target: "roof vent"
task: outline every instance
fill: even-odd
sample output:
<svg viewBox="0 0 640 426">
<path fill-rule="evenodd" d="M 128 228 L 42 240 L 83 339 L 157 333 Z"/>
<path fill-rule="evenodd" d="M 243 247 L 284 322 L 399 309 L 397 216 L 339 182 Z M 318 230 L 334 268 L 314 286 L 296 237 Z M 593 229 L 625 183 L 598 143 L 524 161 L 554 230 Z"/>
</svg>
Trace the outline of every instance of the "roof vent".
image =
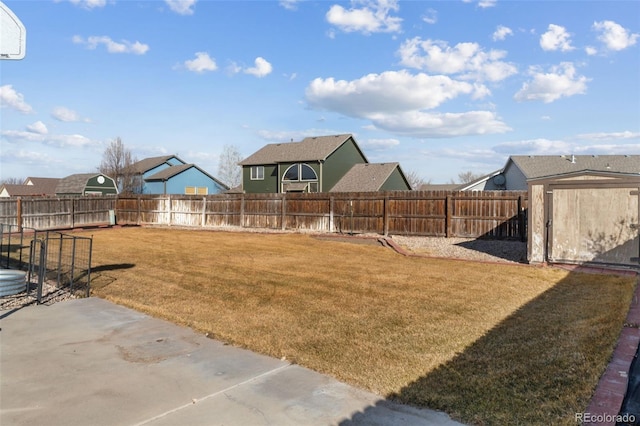
<svg viewBox="0 0 640 426">
<path fill-rule="evenodd" d="M 571 163 L 574 164 L 576 163 L 576 159 L 575 155 L 571 155 Z"/>
</svg>

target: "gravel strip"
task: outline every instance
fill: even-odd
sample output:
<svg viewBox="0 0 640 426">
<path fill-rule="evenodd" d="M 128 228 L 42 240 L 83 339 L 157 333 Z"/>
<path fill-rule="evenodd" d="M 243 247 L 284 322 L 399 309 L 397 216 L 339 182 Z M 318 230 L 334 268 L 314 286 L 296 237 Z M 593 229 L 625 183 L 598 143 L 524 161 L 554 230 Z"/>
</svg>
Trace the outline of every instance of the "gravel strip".
<svg viewBox="0 0 640 426">
<path fill-rule="evenodd" d="M 523 263 L 527 263 L 527 246 L 526 242 L 507 240 L 491 240 L 467 238 L 416 237 L 392 236 L 393 241 L 411 253 L 436 257 L 453 258 L 480 261 Z"/>
<path fill-rule="evenodd" d="M 15 295 L 0 297 L 0 312 L 8 310 L 19 309 L 25 306 L 37 303 L 37 283 L 30 283 L 30 292 L 23 292 Z M 61 289 L 56 287 L 55 281 L 53 282 L 44 282 L 41 301 L 41 304 L 50 305 L 57 302 L 77 298 L 75 295 L 70 292 L 68 288 Z"/>
</svg>

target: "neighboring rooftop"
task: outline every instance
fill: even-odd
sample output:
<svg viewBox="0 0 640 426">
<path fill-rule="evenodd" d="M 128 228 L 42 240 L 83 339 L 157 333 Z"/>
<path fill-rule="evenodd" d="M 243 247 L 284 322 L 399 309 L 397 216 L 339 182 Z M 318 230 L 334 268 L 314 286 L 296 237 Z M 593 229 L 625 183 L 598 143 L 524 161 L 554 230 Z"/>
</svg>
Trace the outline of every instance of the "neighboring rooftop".
<svg viewBox="0 0 640 426">
<path fill-rule="evenodd" d="M 241 165 L 255 165 L 274 164 L 286 162 L 315 161 L 319 161 L 324 160 L 353 135 L 350 134 L 342 134 L 337 135 L 314 137 L 308 137 L 299 142 L 295 142 L 271 144 L 266 145 L 256 152 L 239 163 Z"/>
<path fill-rule="evenodd" d="M 24 185 L 34 186 L 43 194 L 51 195 L 55 194 L 55 190 L 61 178 L 34 177 L 29 177 L 24 180 Z"/>
<path fill-rule="evenodd" d="M 391 163 L 364 163 L 356 164 L 338 181 L 334 187 L 330 189 L 330 192 L 366 192 L 379 191 L 381 187 L 386 181 L 394 170 L 398 167 L 400 163 L 395 162 Z"/>
<path fill-rule="evenodd" d="M 575 172 L 586 171 L 610 172 L 634 174 L 640 174 L 640 155 L 573 155 L 551 156 L 534 156 L 510 156 L 512 162 L 519 167 L 527 179 L 539 178 Z"/>
<path fill-rule="evenodd" d="M 88 180 L 96 176 L 100 175 L 100 173 L 86 173 L 82 174 L 74 174 L 61 179 L 60 180 L 56 188 L 56 194 L 68 194 L 83 193 Z"/>
<path fill-rule="evenodd" d="M 167 156 L 162 156 L 146 158 L 142 160 L 138 161 L 131 165 L 133 172 L 139 174 L 143 174 L 148 171 L 153 169 L 163 164 L 168 162 L 170 159 L 175 158 L 184 164 L 184 161 L 183 161 L 174 155 L 165 155 Z"/>
</svg>

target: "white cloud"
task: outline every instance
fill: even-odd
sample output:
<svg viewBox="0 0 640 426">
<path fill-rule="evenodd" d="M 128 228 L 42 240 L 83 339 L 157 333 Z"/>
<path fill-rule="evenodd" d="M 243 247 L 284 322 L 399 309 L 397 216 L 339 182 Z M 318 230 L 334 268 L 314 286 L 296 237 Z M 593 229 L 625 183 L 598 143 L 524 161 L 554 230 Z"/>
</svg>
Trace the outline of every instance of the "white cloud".
<svg viewBox="0 0 640 426">
<path fill-rule="evenodd" d="M 541 35 L 539 43 L 543 50 L 548 51 L 554 51 L 559 50 L 563 52 L 573 50 L 574 48 L 571 44 L 570 35 L 563 26 L 553 24 L 548 25 L 548 31 Z"/>
<path fill-rule="evenodd" d="M 32 113 L 33 111 L 32 107 L 24 101 L 24 97 L 22 93 L 17 92 L 13 89 L 12 85 L 4 85 L 0 87 L 0 105 L 2 108 L 7 107 L 18 111 L 22 113 L 27 114 Z"/>
<path fill-rule="evenodd" d="M 312 107 L 336 111 L 352 117 L 365 117 L 377 113 L 391 113 L 407 111 L 417 109 L 430 109 L 439 107 L 442 103 L 464 94 L 473 94 L 474 86 L 468 83 L 454 80 L 446 76 L 432 76 L 422 73 L 413 75 L 406 71 L 401 71 L 389 71 L 379 74 L 370 74 L 353 81 L 317 78 L 310 83 L 306 90 L 306 99 Z"/>
<path fill-rule="evenodd" d="M 87 48 L 92 50 L 97 48 L 100 44 L 104 45 L 109 53 L 130 53 L 138 55 L 143 55 L 149 50 L 149 46 L 137 41 L 133 43 L 123 39 L 121 42 L 116 42 L 107 36 L 90 36 L 85 40 L 82 36 L 75 35 L 72 39 L 73 43 L 85 45 Z"/>
<path fill-rule="evenodd" d="M 63 148 L 74 147 L 78 148 L 89 147 L 99 147 L 101 146 L 100 142 L 94 141 L 84 136 L 78 134 L 66 135 L 55 135 L 35 133 L 31 131 L 23 131 L 8 130 L 0 132 L 1 136 L 11 142 L 28 142 L 41 143 L 45 145 L 54 146 Z"/>
<path fill-rule="evenodd" d="M 72 110 L 65 107 L 59 107 L 55 107 L 52 111 L 51 116 L 55 119 L 59 121 L 68 122 L 78 122 L 82 121 L 85 122 L 89 122 L 90 120 L 82 118 L 78 113 Z"/>
<path fill-rule="evenodd" d="M 69 0 L 70 3 L 88 10 L 105 6 L 107 2 L 106 0 Z"/>
<path fill-rule="evenodd" d="M 612 132 L 608 133 L 604 132 L 597 133 L 581 134 L 576 136 L 577 138 L 591 140 L 595 141 L 612 140 L 640 139 L 640 132 L 622 131 L 624 132 Z"/>
<path fill-rule="evenodd" d="M 572 154 L 581 155 L 623 155 L 627 154 L 631 155 L 640 153 L 640 143 L 616 143 L 606 144 L 590 143 L 606 140 L 620 141 L 630 139 L 638 139 L 640 134 L 628 132 L 618 132 L 616 133 L 603 133 L 587 135 L 578 135 L 574 137 L 570 137 L 565 140 L 551 140 L 542 138 L 501 143 L 493 147 L 493 151 L 497 153 L 511 155 L 568 155 Z"/>
<path fill-rule="evenodd" d="M 301 0 L 279 0 L 279 5 L 288 10 L 296 10 L 297 8 L 298 2 L 299 4 Z"/>
<path fill-rule="evenodd" d="M 596 48 L 591 46 L 586 46 L 585 49 L 585 53 L 590 56 L 596 55 L 598 52 Z"/>
<path fill-rule="evenodd" d="M 422 17 L 423 21 L 429 24 L 433 24 L 437 23 L 437 11 L 431 8 L 429 8 Z"/>
<path fill-rule="evenodd" d="M 207 71 L 214 71 L 218 68 L 214 59 L 210 57 L 207 52 L 196 52 L 196 58 L 192 60 L 188 60 L 184 62 L 184 66 L 190 71 L 198 73 L 203 73 Z"/>
<path fill-rule="evenodd" d="M 399 145 L 400 141 L 396 139 L 390 138 L 385 139 L 369 139 L 361 142 L 360 144 L 363 148 L 367 148 L 373 150 L 384 150 L 392 148 Z"/>
<path fill-rule="evenodd" d="M 501 25 L 500 25 L 495 29 L 497 30 L 493 33 L 492 38 L 494 41 L 503 40 L 508 36 L 513 35 L 513 31 L 508 27 Z"/>
<path fill-rule="evenodd" d="M 553 66 L 549 73 L 540 72 L 535 69 L 530 70 L 533 80 L 524 83 L 521 89 L 514 95 L 514 99 L 519 102 L 526 101 L 542 101 L 545 103 L 549 103 L 561 98 L 586 93 L 588 77 L 578 75 L 572 63 L 564 62 L 557 66 Z"/>
<path fill-rule="evenodd" d="M 48 134 L 48 129 L 45 124 L 41 121 L 37 121 L 37 122 L 31 124 L 26 127 L 27 131 L 43 135 Z"/>
<path fill-rule="evenodd" d="M 447 42 L 435 40 L 422 40 L 419 36 L 405 41 L 400 47 L 398 53 L 401 58 L 401 64 L 413 68 L 435 73 L 452 74 L 459 74 L 460 78 L 494 81 L 500 81 L 516 73 L 518 69 L 512 64 L 501 60 L 506 56 L 506 51 L 496 50 L 485 51 L 476 43 L 467 42 L 457 44 L 453 47 L 448 46 Z"/>
<path fill-rule="evenodd" d="M 181 15 L 192 15 L 194 12 L 194 8 L 197 0 L 165 0 L 165 2 L 173 12 L 177 13 Z"/>
<path fill-rule="evenodd" d="M 510 155 L 557 155 L 571 153 L 574 148 L 570 143 L 562 140 L 552 140 L 541 138 L 534 139 L 501 143 L 493 147 L 493 150 L 498 153 L 502 153 Z"/>
<path fill-rule="evenodd" d="M 257 57 L 255 60 L 255 66 L 246 69 L 243 71 L 247 74 L 250 74 L 260 78 L 266 76 L 272 72 L 272 65 L 262 57 Z"/>
<path fill-rule="evenodd" d="M 242 72 L 242 67 L 235 62 L 234 61 L 230 61 L 226 68 L 228 74 L 232 74 L 230 75 L 236 74 Z"/>
<path fill-rule="evenodd" d="M 497 3 L 497 0 L 481 0 L 478 2 L 478 6 L 482 8 L 484 8 L 495 7 Z"/>
<path fill-rule="evenodd" d="M 605 44 L 606 47 L 610 50 L 619 51 L 627 48 L 635 44 L 640 36 L 639 34 L 630 34 L 629 31 L 620 25 L 612 21 L 601 21 L 599 22 L 594 22 L 592 29 L 600 33 L 598 39 Z"/>
<path fill-rule="evenodd" d="M 444 138 L 471 135 L 505 133 L 511 129 L 492 112 L 486 111 L 472 111 L 460 113 L 428 113 L 420 111 L 412 111 L 391 115 L 374 115 L 370 117 L 374 125 L 378 128 L 399 134 L 415 137 L 432 138 Z"/>
<path fill-rule="evenodd" d="M 348 116 L 370 120 L 375 127 L 399 134 L 423 137 L 445 137 L 474 134 L 501 133 L 510 129 L 491 112 L 477 111 L 458 113 L 426 113 L 425 110 L 436 108 L 445 102 L 461 95 L 473 96 L 479 91 L 476 86 L 441 75 L 433 76 L 421 73 L 416 75 L 403 71 L 390 71 L 380 74 L 370 74 L 359 79 L 351 81 L 317 78 L 306 88 L 306 100 L 312 108 L 334 111 Z"/>
<path fill-rule="evenodd" d="M 307 137 L 348 133 L 346 130 L 324 129 L 319 129 L 313 128 L 311 129 L 296 131 L 281 131 L 259 130 L 256 132 L 263 140 L 276 143 L 300 141 Z"/>
<path fill-rule="evenodd" d="M 351 0 L 352 7 L 348 10 L 339 5 L 333 5 L 326 14 L 326 18 L 328 22 L 346 32 L 359 32 L 366 34 L 381 32 L 400 32 L 402 19 L 395 16 L 390 16 L 391 12 L 399 10 L 398 0 Z"/>
</svg>

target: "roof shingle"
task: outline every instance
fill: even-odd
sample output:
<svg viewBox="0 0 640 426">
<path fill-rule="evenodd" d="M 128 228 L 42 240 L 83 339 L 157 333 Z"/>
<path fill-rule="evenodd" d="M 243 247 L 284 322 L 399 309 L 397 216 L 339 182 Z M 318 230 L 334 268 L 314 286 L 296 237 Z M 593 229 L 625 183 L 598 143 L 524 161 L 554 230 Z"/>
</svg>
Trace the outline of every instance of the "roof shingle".
<svg viewBox="0 0 640 426">
<path fill-rule="evenodd" d="M 329 192 L 372 192 L 379 191 L 381 187 L 386 181 L 394 170 L 399 167 L 399 163 L 395 162 L 391 163 L 364 163 L 356 164 L 331 188 Z"/>
<path fill-rule="evenodd" d="M 295 142 L 271 144 L 266 145 L 256 152 L 239 163 L 239 165 L 257 165 L 274 164 L 288 162 L 319 161 L 324 160 L 352 136 L 351 134 L 336 135 L 316 137 L 308 137 L 299 142 Z"/>
<path fill-rule="evenodd" d="M 610 172 L 640 174 L 640 155 L 572 155 L 566 156 L 511 156 L 510 158 L 513 162 L 523 172 L 527 179 L 532 179 L 552 176 L 575 172 L 587 171 Z"/>
</svg>

